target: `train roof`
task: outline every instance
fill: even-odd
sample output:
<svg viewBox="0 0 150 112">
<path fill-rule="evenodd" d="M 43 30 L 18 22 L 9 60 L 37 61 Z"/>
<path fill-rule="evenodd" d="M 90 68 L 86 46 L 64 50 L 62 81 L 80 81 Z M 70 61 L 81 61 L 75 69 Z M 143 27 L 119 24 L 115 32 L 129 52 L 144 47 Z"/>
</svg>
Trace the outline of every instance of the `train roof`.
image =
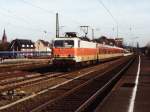
<svg viewBox="0 0 150 112">
<path fill-rule="evenodd" d="M 98 43 L 98 44 L 100 47 L 109 48 L 119 49 L 121 50 L 124 49 L 116 46 L 112 46 L 104 44 L 102 44 Z"/>
<path fill-rule="evenodd" d="M 83 37 L 58 37 L 60 38 L 55 38 L 55 40 L 64 40 L 62 39 L 67 40 L 76 40 L 76 39 L 90 42 L 95 43 L 97 43 L 100 47 L 109 48 L 120 49 L 120 50 L 124 49 L 116 46 L 112 46 L 104 44 L 98 43 L 94 41 L 91 41 L 90 39 Z"/>
<path fill-rule="evenodd" d="M 56 40 L 60 40 L 65 39 L 65 40 L 70 39 L 68 40 L 73 39 L 78 39 L 86 41 L 93 42 L 87 37 L 58 37 L 60 38 L 56 38 Z"/>
</svg>

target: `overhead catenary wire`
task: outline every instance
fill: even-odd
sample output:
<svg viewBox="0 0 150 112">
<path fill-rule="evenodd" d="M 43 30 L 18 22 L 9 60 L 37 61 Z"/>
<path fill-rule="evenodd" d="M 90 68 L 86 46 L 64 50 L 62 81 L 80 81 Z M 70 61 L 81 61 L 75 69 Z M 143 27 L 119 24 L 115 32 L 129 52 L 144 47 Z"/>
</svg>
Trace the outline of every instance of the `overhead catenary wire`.
<svg viewBox="0 0 150 112">
<path fill-rule="evenodd" d="M 14 21 L 19 20 L 21 22 L 23 22 L 27 24 L 30 24 L 28 22 L 20 18 L 18 18 L 18 17 L 7 12 L 5 11 L 4 13 L 4 9 L 3 11 L 1 7 L 0 12 L 0 14 L 6 17 L 9 17 L 10 20 L 10 18 L 16 20 Z"/>
<path fill-rule="evenodd" d="M 22 2 L 33 7 L 38 9 L 46 13 L 52 14 L 52 15 L 56 14 L 56 12 L 51 10 L 47 9 L 44 8 L 34 4 L 26 0 L 21 0 Z M 77 24 L 79 25 L 77 26 L 81 26 L 82 24 L 82 23 L 78 21 L 73 19 L 74 18 L 69 17 L 70 20 Z M 115 21 L 115 19 L 111 13 L 112 12 L 109 12 L 114 19 Z M 93 27 L 89 26 L 89 28 L 93 29 Z M 105 8 L 106 8 L 104 4 L 103 4 Z M 61 15 L 60 13 L 59 15 Z M 57 10 L 57 12 L 58 12 L 58 11 Z M 66 25 L 65 24 L 65 26 L 66 26 Z"/>
<path fill-rule="evenodd" d="M 31 2 L 32 1 L 26 0 L 20 0 L 21 2 L 25 4 L 30 5 L 30 6 L 40 10 L 46 13 L 48 13 L 54 15 L 56 14 L 55 11 L 52 10 L 48 8 L 47 10 L 44 6 L 44 8 L 36 4 Z M 19 15 L 19 18 L 17 14 L 17 16 L 11 11 L 7 13 L 11 13 L 10 14 L 12 18 L 17 18 L 17 20 L 24 22 L 31 25 L 33 22 L 31 21 L 26 21 L 25 17 L 24 20 L 22 16 L 21 18 Z M 79 24 L 79 26 L 82 25 L 81 23 L 76 20 L 75 20 L 72 18 L 70 18 L 71 21 L 75 21 L 73 22 Z M 108 11 L 114 19 L 115 21 L 115 18 L 114 17 L 104 4 L 102 3 L 104 6 Z M 41 29 L 37 27 L 34 29 L 39 30 L 41 31 Z M 88 27 L 92 29 L 94 28 L 90 27 Z M 100 1 L 101 3 L 101 0 Z"/>
<path fill-rule="evenodd" d="M 32 3 L 25 0 L 21 0 L 22 2 L 35 8 L 39 9 L 43 11 L 54 15 L 55 13 L 56 15 L 56 12 L 43 8 Z"/>
<path fill-rule="evenodd" d="M 96 0 L 98 1 L 100 5 L 102 5 L 107 12 L 111 17 L 115 23 L 117 28 L 117 38 L 118 36 L 118 31 L 119 33 L 118 29 L 119 31 L 118 26 L 118 22 L 116 18 L 115 18 L 111 12 L 102 1 L 103 0 Z"/>
<path fill-rule="evenodd" d="M 58 13 L 58 11 L 54 12 L 56 11 L 52 11 L 48 9 L 43 8 L 32 3 L 25 0 L 22 0 L 22 2 L 33 7 L 41 10 L 47 13 L 54 15 L 57 13 Z M 81 25 L 81 23 L 75 20 L 70 18 L 70 20 L 74 21 L 76 23 Z"/>
<path fill-rule="evenodd" d="M 111 12 L 105 5 L 102 1 L 103 0 L 97 0 L 104 8 L 112 18 L 116 24 L 117 22 L 118 24 L 118 22 Z"/>
<path fill-rule="evenodd" d="M 19 21 L 27 24 L 27 25 L 31 25 L 31 22 L 26 21 L 26 20 L 21 17 L 16 16 L 18 15 L 12 14 L 12 13 L 8 11 L 3 8 L 1 8 L 0 11 L 0 15 L 4 16 L 8 18 L 8 16 L 10 20 L 11 19 L 17 22 Z M 35 28 L 30 27 L 26 27 L 22 25 L 19 25 L 19 26 L 15 24 L 13 23 L 15 22 L 7 21 L 9 22 L 9 26 L 10 25 L 18 27 L 23 28 L 30 30 L 38 31 L 42 31 L 42 29 L 37 27 Z"/>
<path fill-rule="evenodd" d="M 0 14 L 3 18 L 4 16 L 7 17 L 9 19 L 11 19 L 9 20 L 6 19 L 5 20 L 6 24 L 7 24 L 12 27 L 18 27 L 18 28 L 32 31 L 37 32 L 43 32 L 46 30 L 36 25 L 32 25 L 34 22 L 29 19 L 29 20 L 23 17 L 24 16 L 17 15 L 14 11 L 1 7 L 0 12 Z M 27 25 L 21 25 L 23 24 L 18 25 L 15 23 L 19 21 L 26 24 Z M 52 32 L 48 32 L 47 30 L 47 33 L 54 34 Z M 16 21 L 14 22 L 12 22 L 10 20 Z M 6 27 L 5 24 L 4 27 Z"/>
<path fill-rule="evenodd" d="M 18 13 L 15 13 L 14 9 L 13 11 L 2 7 L 1 8 L 0 10 L 3 11 L 4 14 L 4 12 L 8 14 L 7 15 L 9 14 L 9 16 L 11 16 L 13 18 L 25 23 L 28 25 L 32 25 L 31 24 L 35 26 L 36 27 L 38 27 L 36 23 L 36 25 L 32 23 L 35 23 L 32 21 L 35 21 L 30 18 L 22 15 L 23 16 L 16 14 Z"/>
</svg>

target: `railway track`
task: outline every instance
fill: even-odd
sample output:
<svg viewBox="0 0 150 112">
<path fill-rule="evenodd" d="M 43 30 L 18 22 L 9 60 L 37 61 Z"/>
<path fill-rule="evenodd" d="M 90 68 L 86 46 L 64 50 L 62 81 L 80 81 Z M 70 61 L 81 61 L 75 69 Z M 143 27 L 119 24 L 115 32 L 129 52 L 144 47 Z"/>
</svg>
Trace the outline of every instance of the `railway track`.
<svg viewBox="0 0 150 112">
<path fill-rule="evenodd" d="M 104 78 L 103 74 L 104 76 L 103 72 L 107 71 L 105 70 L 112 67 L 111 66 L 115 63 L 118 65 L 120 62 L 120 64 L 127 61 L 128 60 L 127 58 L 122 61 L 118 60 L 113 62 L 108 62 L 107 64 L 105 63 L 100 66 L 101 65 L 99 65 L 95 67 L 91 67 L 87 69 L 82 70 L 71 73 L 66 74 L 53 78 L 49 80 L 49 86 L 46 87 L 40 91 L 37 91 L 29 96 L 19 100 L 13 103 L 11 103 L 2 107 L 0 107 L 0 110 L 5 112 L 6 110 L 7 112 L 15 110 L 19 112 L 25 112 L 31 110 L 35 111 L 33 110 L 37 107 L 41 107 L 42 104 L 45 104 L 45 102 L 49 102 L 49 101 L 53 102 L 54 101 L 58 98 L 64 95 L 64 94 L 68 94 L 69 91 L 72 91 L 72 89 L 77 87 L 85 83 L 91 79 L 94 79 L 92 78 L 97 77 L 98 74 L 101 74 Z M 32 89 L 31 86 L 30 86 L 26 86 L 21 89 L 23 90 L 29 90 L 29 88 L 34 90 L 33 87 L 40 87 L 38 84 L 32 85 Z M 42 86 L 48 82 L 46 82 L 41 85 Z M 39 84 L 41 84 L 40 82 Z"/>
<path fill-rule="evenodd" d="M 109 91 L 106 89 L 111 87 L 109 86 L 113 86 L 114 81 L 116 81 L 119 75 L 130 65 L 133 60 L 132 60 L 128 63 L 120 64 L 116 66 L 113 67 L 107 71 L 102 74 L 104 75 L 98 75 L 92 79 L 91 79 L 69 91 L 62 96 L 52 101 L 46 102 L 46 103 L 41 105 L 38 107 L 34 108 L 31 112 L 68 112 L 75 112 L 73 111 L 80 112 L 87 111 L 91 112 L 93 108 L 93 105 L 90 105 L 94 103 L 95 105 L 95 101 L 100 94 L 102 98 L 106 94 L 103 94 Z M 116 68 L 117 66 L 117 70 Z M 119 69 L 119 73 L 118 71 Z"/>
<path fill-rule="evenodd" d="M 29 74 L 29 72 L 21 71 L 15 71 L 11 72 L 6 72 L 0 73 L 0 81 L 10 78 L 23 77 L 28 74 Z"/>
<path fill-rule="evenodd" d="M 40 65 L 38 64 L 33 64 L 32 67 L 30 67 L 31 65 L 28 67 L 25 63 L 25 67 L 24 64 L 20 64 L 23 69 L 18 71 L 19 70 L 15 69 L 12 71 L 5 72 L 5 69 L 4 71 L 0 73 L 0 106 L 5 105 L 12 102 L 17 100 L 31 93 L 26 93 L 23 91 L 19 90 L 20 87 L 32 85 L 34 83 L 42 82 L 43 81 L 61 74 L 60 72 L 53 72 L 54 67 L 53 67 L 47 63 L 45 65 L 45 63 Z"/>
<path fill-rule="evenodd" d="M 32 86 L 50 79 L 54 77 L 56 77 L 62 74 L 62 73 L 61 73 L 52 72 L 43 74 L 35 73 L 31 75 L 31 74 L 26 75 L 23 77 L 17 76 L 19 77 L 9 79 L 1 80 L 0 83 L 0 89 L 1 95 L 0 99 L 2 100 L 3 99 L 7 99 L 3 102 L 5 103 L 0 103 L 0 106 L 2 106 L 15 101 L 19 100 L 19 99 L 27 96 L 32 94 L 37 91 L 41 90 L 43 88 L 41 88 L 38 86 L 37 85 L 34 89 Z M 21 90 L 23 89 L 20 88 L 29 88 L 27 89 L 28 91 L 24 91 L 26 90 L 25 89 Z M 31 91 L 29 91 L 30 90 L 31 88 Z"/>
<path fill-rule="evenodd" d="M 26 64 L 22 64 L 18 65 L 21 67 L 19 68 L 17 68 L 13 67 L 16 68 L 12 70 L 14 71 L 8 71 L 12 68 L 9 69 L 8 67 L 6 72 L 4 69 L 3 72 L 0 73 L 0 86 L 4 86 L 5 85 L 19 82 L 30 79 L 35 78 L 41 77 L 45 75 L 49 75 L 49 74 L 54 72 L 54 70 L 51 70 L 55 68 L 51 66 L 53 65 L 47 63 L 41 64 L 38 63 L 34 64 L 33 63 L 28 66 Z M 33 67 L 30 67 L 31 66 Z M 23 69 L 20 69 L 21 68 Z"/>
<path fill-rule="evenodd" d="M 22 71 L 13 71 L 15 72 L 10 74 L 10 71 L 9 73 L 4 75 L 5 74 L 1 74 L 0 77 L 1 75 L 0 80 L 0 86 L 3 86 L 4 89 L 0 89 L 0 91 L 10 90 L 8 88 L 13 89 L 22 87 L 26 87 L 26 85 L 29 89 L 29 86 L 33 85 L 37 83 L 40 83 L 40 85 L 43 85 L 39 82 L 42 82 L 44 80 L 49 80 L 49 79 L 57 76 L 60 76 L 59 79 L 60 77 L 61 79 L 65 77 L 75 76 L 77 75 L 73 75 L 76 74 L 76 71 L 74 74 L 70 73 L 69 74 L 65 74 L 62 76 L 59 75 L 61 74 L 59 73 L 55 73 L 54 75 L 54 72 L 47 72 L 42 74 L 38 73 L 34 73 L 35 71 L 36 70 L 32 70 L 34 71 L 33 73 Z M 42 70 L 37 69 L 38 72 L 41 72 L 43 69 L 43 67 L 39 69 L 42 69 Z M 93 67 L 91 67 L 87 69 L 86 67 L 86 71 L 87 70 L 93 69 Z M 84 73 L 84 70 L 83 71 Z"/>
<path fill-rule="evenodd" d="M 49 62 L 47 61 L 42 61 L 42 64 L 38 62 L 27 62 L 12 64 L 3 64 L 5 65 L 1 64 L 0 68 L 0 72 L 9 72 L 19 70 L 27 70 L 35 68 L 38 68 L 44 66 L 48 66 L 49 64 Z"/>
</svg>

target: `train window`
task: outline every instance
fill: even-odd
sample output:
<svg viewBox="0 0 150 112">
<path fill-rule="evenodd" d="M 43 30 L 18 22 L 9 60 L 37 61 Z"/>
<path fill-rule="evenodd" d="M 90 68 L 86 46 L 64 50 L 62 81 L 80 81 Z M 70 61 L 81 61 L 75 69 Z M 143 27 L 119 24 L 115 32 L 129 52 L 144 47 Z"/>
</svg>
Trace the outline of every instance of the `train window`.
<svg viewBox="0 0 150 112">
<path fill-rule="evenodd" d="M 57 40 L 54 42 L 54 46 L 57 47 L 63 47 L 63 41 L 61 40 Z"/>
<path fill-rule="evenodd" d="M 54 43 L 54 47 L 68 47 L 66 48 L 70 47 L 69 48 L 74 46 L 74 41 L 72 40 L 56 40 Z"/>
<path fill-rule="evenodd" d="M 74 41 L 72 40 L 65 40 L 64 43 L 64 47 L 69 47 L 69 48 L 74 46 Z"/>
<path fill-rule="evenodd" d="M 78 46 L 80 49 L 80 39 L 78 42 Z"/>
<path fill-rule="evenodd" d="M 99 49 L 99 54 L 101 54 L 101 49 Z"/>
<path fill-rule="evenodd" d="M 106 52 L 104 48 L 103 50 L 103 54 L 106 54 Z"/>
</svg>

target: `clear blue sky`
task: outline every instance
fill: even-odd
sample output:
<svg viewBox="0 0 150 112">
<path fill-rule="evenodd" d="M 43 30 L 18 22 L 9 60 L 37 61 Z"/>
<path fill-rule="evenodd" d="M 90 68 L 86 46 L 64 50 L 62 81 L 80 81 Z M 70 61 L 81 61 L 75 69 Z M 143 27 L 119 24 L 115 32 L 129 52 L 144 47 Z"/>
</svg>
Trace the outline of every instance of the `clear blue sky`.
<svg viewBox="0 0 150 112">
<path fill-rule="evenodd" d="M 60 28 L 62 34 L 68 31 L 75 31 L 81 33 L 79 26 L 82 25 L 89 25 L 95 29 L 95 37 L 98 37 L 102 35 L 105 35 L 109 37 L 116 37 L 116 24 L 104 7 L 96 0 L 0 0 L 0 37 L 2 36 L 3 30 L 5 27 L 7 35 L 10 40 L 17 38 L 21 38 L 32 39 L 34 42 L 38 39 L 43 38 L 46 40 L 52 40 L 55 36 L 55 13 L 58 12 L 59 14 L 60 26 L 65 26 Z M 110 11 L 118 23 L 119 29 L 119 37 L 124 37 L 127 44 L 132 44 L 138 41 L 142 46 L 146 44 L 150 39 L 150 33 L 149 29 L 150 25 L 149 19 L 150 21 L 150 0 L 101 0 Z M 89 36 L 91 36 L 91 29 L 89 29 Z M 44 33 L 45 30 L 48 33 Z"/>
</svg>

